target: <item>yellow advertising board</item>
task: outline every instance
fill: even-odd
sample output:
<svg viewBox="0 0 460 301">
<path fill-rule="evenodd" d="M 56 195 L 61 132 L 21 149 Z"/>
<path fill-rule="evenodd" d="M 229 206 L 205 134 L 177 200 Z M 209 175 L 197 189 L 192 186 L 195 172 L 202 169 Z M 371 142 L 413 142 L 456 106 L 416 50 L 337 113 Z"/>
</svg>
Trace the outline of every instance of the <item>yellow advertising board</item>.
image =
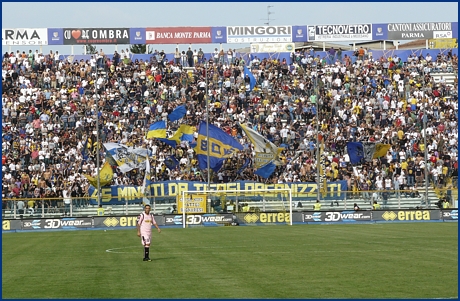
<svg viewBox="0 0 460 301">
<path fill-rule="evenodd" d="M 432 49 L 444 49 L 457 48 L 458 46 L 458 44 L 457 39 L 451 38 L 443 38 L 441 39 L 430 39 L 429 42 L 429 48 Z"/>
<path fill-rule="evenodd" d="M 185 196 L 185 210 L 186 214 L 193 214 L 206 213 L 206 207 L 207 209 L 206 200 L 206 195 L 204 194 L 193 194 L 191 195 Z M 178 195 L 177 198 L 177 209 L 179 214 L 183 214 L 183 208 L 182 195 Z"/>
</svg>

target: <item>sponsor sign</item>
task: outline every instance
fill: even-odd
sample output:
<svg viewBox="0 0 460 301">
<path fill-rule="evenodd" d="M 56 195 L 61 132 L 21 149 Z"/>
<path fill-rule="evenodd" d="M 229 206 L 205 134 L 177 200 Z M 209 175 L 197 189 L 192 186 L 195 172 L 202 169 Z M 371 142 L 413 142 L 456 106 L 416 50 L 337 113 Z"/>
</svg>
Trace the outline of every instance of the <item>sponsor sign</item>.
<svg viewBox="0 0 460 301">
<path fill-rule="evenodd" d="M 251 53 L 265 53 L 263 52 L 269 53 L 290 52 L 295 52 L 295 43 L 254 43 L 252 44 L 251 45 Z M 256 161 L 257 163 L 258 156 L 262 155 L 264 156 L 271 155 L 272 159 L 268 159 L 267 163 L 274 159 L 274 154 L 260 153 L 256 153 Z M 264 165 L 266 164 L 261 164 Z"/>
<path fill-rule="evenodd" d="M 442 216 L 443 220 L 457 220 L 458 222 L 458 209 L 453 209 L 455 210 L 442 210 Z"/>
<path fill-rule="evenodd" d="M 304 26 L 292 26 L 292 42 L 307 42 L 307 35 L 308 29 L 306 25 Z"/>
<path fill-rule="evenodd" d="M 216 225 L 230 224 L 233 220 L 233 214 L 205 214 L 201 215 L 195 214 L 197 215 L 186 215 L 186 224 L 189 225 L 218 226 Z M 182 215 L 165 215 L 165 225 L 182 225 L 183 217 Z"/>
<path fill-rule="evenodd" d="M 303 212 L 303 222 L 346 222 L 367 221 L 371 221 L 372 215 L 370 211 L 355 211 L 352 210 L 348 211 L 324 212 L 319 211 L 307 212 Z"/>
<path fill-rule="evenodd" d="M 210 190 L 217 190 L 221 188 L 224 190 L 244 190 L 248 192 L 255 190 L 291 189 L 293 201 L 300 201 L 315 200 L 317 195 L 317 184 L 310 182 L 302 182 L 275 184 L 269 184 L 246 181 L 237 181 L 239 182 L 216 184 L 210 184 Z M 157 182 L 153 183 L 146 188 L 151 190 L 149 195 L 155 196 L 156 201 L 170 200 L 176 196 L 181 195 L 182 191 L 197 191 L 197 193 L 206 190 L 207 184 L 202 182 L 182 181 L 167 181 L 163 182 Z M 112 186 L 101 188 L 102 204 L 111 204 L 111 205 L 131 203 L 142 203 L 143 199 L 142 186 Z M 345 194 L 341 192 L 347 190 L 347 181 L 327 182 L 327 192 L 322 195 L 325 200 L 344 200 Z M 267 193 L 255 192 L 245 196 L 246 199 L 254 201 L 260 200 L 264 197 L 278 198 L 287 197 L 284 193 L 276 192 Z M 89 195 L 93 198 L 89 200 L 93 205 L 97 205 L 97 190 L 91 185 L 89 189 Z M 226 197 L 227 201 L 236 200 L 237 194 L 228 194 Z"/>
<path fill-rule="evenodd" d="M 458 48 L 458 44 L 457 39 L 453 39 L 448 38 L 444 39 L 430 39 L 429 42 L 429 48 L 432 49 L 443 49 Z"/>
<path fill-rule="evenodd" d="M 61 28 L 49 28 L 47 29 L 48 33 L 48 45 L 63 45 L 64 41 L 63 40 L 63 29 Z"/>
<path fill-rule="evenodd" d="M 308 41 L 322 41 L 326 42 L 341 41 L 368 41 L 372 40 L 372 24 L 354 24 L 350 25 L 322 25 L 308 26 Z"/>
<path fill-rule="evenodd" d="M 92 222 L 92 218 L 64 218 L 60 219 L 40 219 L 22 220 L 22 230 L 28 230 L 49 229 L 65 229 L 88 228 L 92 228 L 93 224 Z"/>
<path fill-rule="evenodd" d="M 206 194 L 193 194 L 185 197 L 185 210 L 186 214 L 206 213 L 207 204 L 206 201 Z M 183 206 L 184 206 L 183 202 L 182 195 L 178 195 L 176 199 L 177 201 L 177 205 L 178 213 L 181 214 L 183 213 Z"/>
<path fill-rule="evenodd" d="M 130 44 L 137 44 L 135 45 L 142 44 L 146 44 L 146 29 L 144 28 L 130 28 Z"/>
<path fill-rule="evenodd" d="M 438 220 L 442 219 L 440 210 L 396 210 L 392 211 L 372 211 L 372 219 L 376 221 L 421 221 Z"/>
<path fill-rule="evenodd" d="M 211 33 L 211 27 L 157 27 L 153 28 L 146 28 L 146 43 L 149 44 L 204 44 L 212 42 Z"/>
<path fill-rule="evenodd" d="M 292 34 L 292 26 L 227 26 L 227 43 L 289 43 L 293 41 Z"/>
<path fill-rule="evenodd" d="M 31 46 L 38 45 L 36 46 L 44 45 L 48 45 L 48 32 L 46 28 L 2 28 L 2 46 Z"/>
<path fill-rule="evenodd" d="M 453 27 L 451 22 L 423 22 L 419 23 L 400 23 L 378 24 L 374 25 L 378 28 L 386 28 L 381 30 L 383 33 L 381 37 L 375 36 L 375 39 L 392 40 L 415 40 L 422 39 L 445 38 L 453 38 Z"/>
<path fill-rule="evenodd" d="M 102 216 L 98 217 L 94 217 L 94 228 L 103 228 L 124 227 L 136 227 L 138 220 L 138 216 Z M 159 215 L 154 216 L 157 225 L 162 226 L 165 224 L 164 217 Z"/>
<path fill-rule="evenodd" d="M 227 43 L 227 31 L 226 27 L 212 27 L 211 30 L 211 37 L 212 43 Z"/>
<path fill-rule="evenodd" d="M 3 220 L 2 223 L 2 231 L 8 231 L 21 230 L 21 221 L 17 220 Z"/>
<path fill-rule="evenodd" d="M 64 37 L 64 45 L 96 44 L 130 44 L 130 28 L 65 28 L 63 33 Z"/>
<path fill-rule="evenodd" d="M 249 225 L 254 224 L 275 224 L 284 223 L 282 224 L 290 223 L 290 216 L 289 212 L 271 212 L 269 213 L 236 213 L 237 220 L 239 224 L 245 224 Z"/>
</svg>

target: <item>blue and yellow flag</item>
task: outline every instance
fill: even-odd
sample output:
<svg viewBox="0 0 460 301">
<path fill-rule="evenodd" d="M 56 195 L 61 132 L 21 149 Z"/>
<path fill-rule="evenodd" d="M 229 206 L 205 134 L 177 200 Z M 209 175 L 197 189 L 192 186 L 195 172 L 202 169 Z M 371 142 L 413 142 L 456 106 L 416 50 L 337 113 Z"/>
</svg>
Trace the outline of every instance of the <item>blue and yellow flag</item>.
<svg viewBox="0 0 460 301">
<path fill-rule="evenodd" d="M 100 183 L 100 187 L 103 187 L 111 183 L 113 179 L 113 170 L 108 161 L 106 161 L 99 173 Z M 87 178 L 91 185 L 92 185 L 97 188 L 97 176 L 96 178 L 88 175 L 83 175 Z"/>
<path fill-rule="evenodd" d="M 193 126 L 182 124 L 173 136 L 169 138 L 165 138 L 157 139 L 175 148 L 181 141 L 188 141 L 190 144 L 193 140 L 193 135 L 195 130 Z"/>
<path fill-rule="evenodd" d="M 221 168 L 225 159 L 231 157 L 233 153 L 239 150 L 243 150 L 243 146 L 239 142 L 219 128 L 213 125 L 209 124 L 209 145 L 210 143 L 209 154 L 210 168 L 216 172 Z M 203 170 L 207 168 L 208 144 L 206 133 L 206 122 L 201 122 L 199 127 L 197 145 L 195 148 L 200 169 Z"/>
<path fill-rule="evenodd" d="M 166 138 L 166 122 L 164 121 L 159 121 L 151 125 L 147 134 L 147 139 L 154 138 Z"/>
</svg>

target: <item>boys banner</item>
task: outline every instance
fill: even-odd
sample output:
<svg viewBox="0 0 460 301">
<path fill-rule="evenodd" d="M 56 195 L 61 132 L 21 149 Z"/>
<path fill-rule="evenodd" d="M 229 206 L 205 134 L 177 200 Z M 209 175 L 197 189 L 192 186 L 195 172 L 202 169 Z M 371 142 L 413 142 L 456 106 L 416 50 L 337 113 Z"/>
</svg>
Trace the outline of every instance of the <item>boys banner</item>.
<svg viewBox="0 0 460 301">
<path fill-rule="evenodd" d="M 299 201 L 316 200 L 317 194 L 317 184 L 312 182 L 303 182 L 276 184 L 269 184 L 246 181 L 239 181 L 230 183 L 214 183 L 210 185 L 210 190 L 216 191 L 221 188 L 224 190 L 244 190 L 246 193 L 241 192 L 227 193 L 226 200 L 247 200 L 260 201 L 265 198 L 266 200 L 281 199 L 284 192 L 273 191 L 277 189 L 291 189 L 293 201 Z M 196 191 L 198 195 L 200 191 L 206 190 L 207 183 L 203 182 L 181 181 L 166 181 L 153 183 L 149 186 L 151 198 L 149 202 L 156 201 L 162 201 L 174 199 L 181 195 L 182 191 Z M 142 203 L 143 199 L 142 186 L 113 186 L 101 188 L 101 202 L 105 205 L 122 205 L 127 203 Z M 327 193 L 323 193 L 321 197 L 324 200 L 343 200 L 346 194 L 342 192 L 347 190 L 347 181 L 327 182 Z M 90 185 L 89 192 L 90 198 L 90 203 L 94 205 L 97 204 L 97 189 Z M 265 193 L 257 192 L 250 193 L 254 190 L 268 190 Z M 283 197 L 287 198 L 287 195 Z"/>
</svg>

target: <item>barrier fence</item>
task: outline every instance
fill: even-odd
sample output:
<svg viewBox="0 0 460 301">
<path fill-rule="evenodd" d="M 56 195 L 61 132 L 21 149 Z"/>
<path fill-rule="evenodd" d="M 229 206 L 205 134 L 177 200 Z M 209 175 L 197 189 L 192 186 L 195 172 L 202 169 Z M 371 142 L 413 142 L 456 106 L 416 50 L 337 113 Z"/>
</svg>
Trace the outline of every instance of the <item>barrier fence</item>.
<svg viewBox="0 0 460 301">
<path fill-rule="evenodd" d="M 452 222 L 458 221 L 458 208 L 442 210 L 390 210 L 368 211 L 305 211 L 292 213 L 292 224 L 339 223 L 346 223 L 373 222 L 377 223 L 394 222 L 421 222 L 425 221 Z M 89 229 L 115 229 L 135 227 L 137 222 L 137 215 L 124 215 L 122 216 L 70 217 L 64 218 L 44 218 L 13 220 L 2 220 L 2 232 L 28 230 L 66 230 Z M 270 212 L 264 213 L 247 212 L 243 213 L 205 214 L 191 214 L 186 216 L 186 226 L 214 226 L 249 225 L 291 224 L 291 215 L 287 212 Z M 159 226 L 183 226 L 183 216 L 179 214 L 167 214 L 165 215 L 156 215 L 155 220 Z"/>
<path fill-rule="evenodd" d="M 374 199 L 386 209 L 403 209 L 419 207 L 428 208 L 437 205 L 439 209 L 443 208 L 440 202 L 446 199 L 450 207 L 458 207 L 458 188 L 445 188 L 430 192 L 429 196 L 425 197 L 423 188 L 420 192 L 416 190 L 398 190 L 340 191 L 340 198 L 325 198 L 326 193 L 321 193 L 320 197 L 322 205 L 337 204 L 346 209 L 353 206 L 355 202 L 361 206 L 366 205 L 363 209 L 372 208 L 372 203 Z M 33 217 L 38 218 L 68 216 L 73 217 L 96 216 L 98 207 L 93 197 L 79 197 L 77 198 L 3 198 L 2 203 L 2 218 L 18 219 L 16 218 Z M 207 204 L 207 213 L 225 212 L 227 205 L 234 207 L 233 212 L 242 212 L 244 204 L 248 204 L 250 210 L 256 212 L 262 212 L 277 211 L 289 208 L 289 203 L 281 201 L 280 196 L 272 192 L 266 194 L 249 191 L 239 195 L 228 194 L 223 197 L 217 190 L 216 194 L 210 195 Z M 175 205 L 177 209 L 177 195 L 158 198 L 152 196 L 148 197 L 138 196 L 123 196 L 123 202 L 110 203 L 110 197 L 101 199 L 101 203 L 106 215 L 127 215 L 140 212 L 145 204 L 150 204 L 154 213 L 172 213 Z M 317 197 L 317 192 L 313 192 L 297 198 L 293 192 L 293 207 L 299 208 L 299 202 L 305 210 L 312 209 Z M 222 201 L 221 208 L 217 209 L 210 203 L 216 200 Z M 338 195 L 336 191 L 332 194 Z"/>
</svg>

